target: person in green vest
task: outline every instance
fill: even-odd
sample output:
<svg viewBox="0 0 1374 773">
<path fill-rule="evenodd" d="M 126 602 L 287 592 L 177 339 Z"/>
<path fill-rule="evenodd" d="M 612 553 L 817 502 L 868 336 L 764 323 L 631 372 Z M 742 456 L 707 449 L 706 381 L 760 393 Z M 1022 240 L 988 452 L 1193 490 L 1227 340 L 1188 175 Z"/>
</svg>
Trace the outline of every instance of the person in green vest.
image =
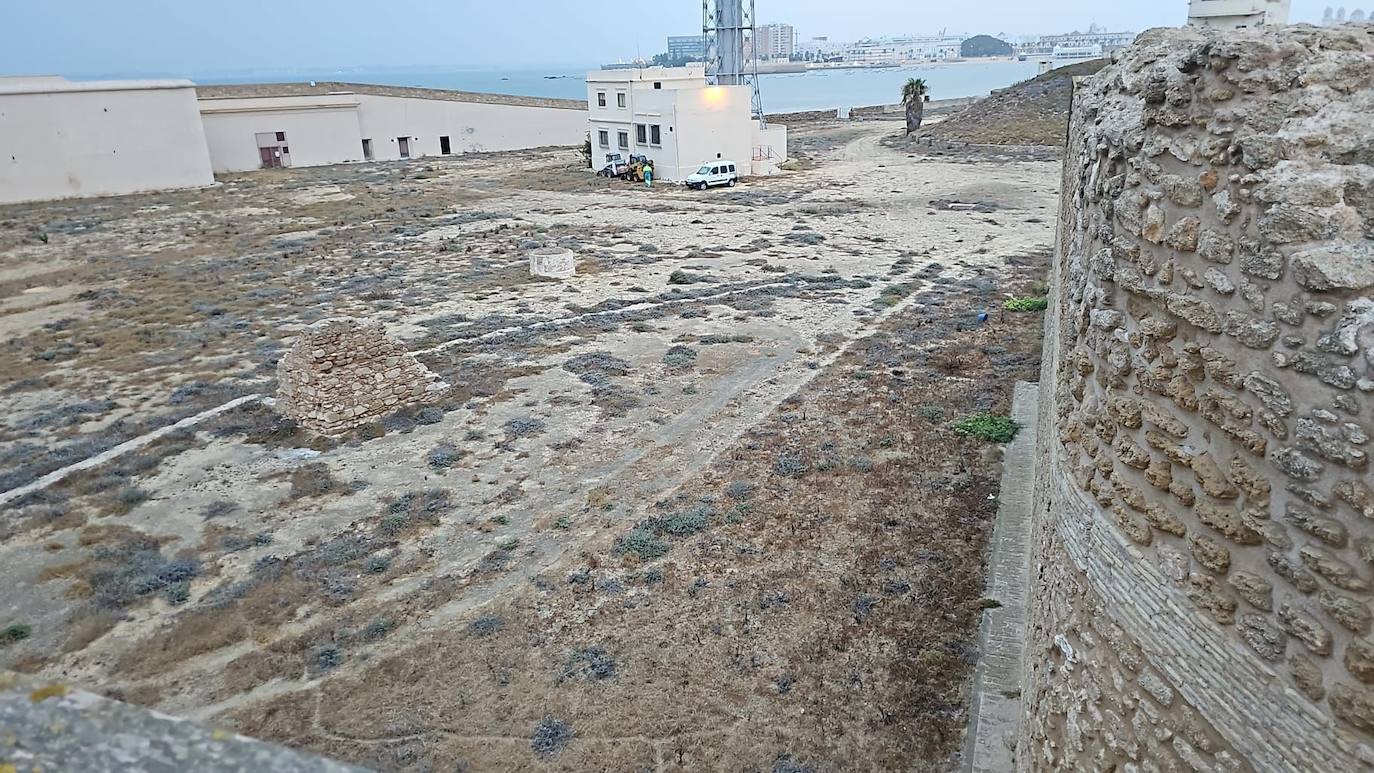
<svg viewBox="0 0 1374 773">
<path fill-rule="evenodd" d="M 653 163 L 651 160 L 646 162 L 643 171 L 643 176 L 647 187 L 652 188 L 653 176 L 654 174 Z"/>
</svg>

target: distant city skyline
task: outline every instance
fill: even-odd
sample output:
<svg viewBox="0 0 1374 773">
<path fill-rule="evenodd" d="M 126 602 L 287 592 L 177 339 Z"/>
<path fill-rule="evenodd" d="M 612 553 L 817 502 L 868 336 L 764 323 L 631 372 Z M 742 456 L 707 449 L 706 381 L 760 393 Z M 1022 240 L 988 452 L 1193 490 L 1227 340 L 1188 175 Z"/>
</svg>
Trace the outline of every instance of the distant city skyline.
<svg viewBox="0 0 1374 773">
<path fill-rule="evenodd" d="M 694 0 L 665 0 L 655 6 L 651 19 L 623 21 L 625 6 L 605 0 L 588 0 L 572 6 L 551 0 L 526 0 L 514 22 L 508 6 L 415 0 L 396 12 L 380 13 L 375 5 L 357 0 L 301 0 L 288 3 L 246 0 L 233 4 L 186 3 L 182 0 L 46 0 L 7 8 L 7 23 L 0 32 L 0 74 L 129 75 L 147 74 L 205 76 L 221 73 L 444 66 L 500 68 L 590 65 L 663 53 L 668 36 L 694 34 L 700 24 L 700 5 Z M 1032 6 L 1015 0 L 991 0 L 929 8 L 895 0 L 850 0 L 841 7 L 819 0 L 758 0 L 757 23 L 793 25 L 798 43 L 820 36 L 843 40 L 941 32 L 1019 36 L 1085 30 L 1092 23 L 1116 31 L 1182 24 L 1187 13 L 1185 0 L 1128 0 L 1085 8 L 1081 0 L 1045 0 Z M 1330 0 L 1294 0 L 1293 22 L 1320 23 Z"/>
</svg>

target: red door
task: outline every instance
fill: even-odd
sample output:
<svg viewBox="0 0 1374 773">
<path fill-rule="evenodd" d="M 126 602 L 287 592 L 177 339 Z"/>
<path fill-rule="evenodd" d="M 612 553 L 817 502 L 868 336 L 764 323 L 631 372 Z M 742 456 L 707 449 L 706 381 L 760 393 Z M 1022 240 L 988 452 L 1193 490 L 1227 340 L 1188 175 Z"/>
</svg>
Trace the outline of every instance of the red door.
<svg viewBox="0 0 1374 773">
<path fill-rule="evenodd" d="M 260 152 L 262 164 L 262 168 L 268 169 L 280 167 L 280 159 L 277 153 L 277 148 L 273 147 L 260 148 Z"/>
</svg>

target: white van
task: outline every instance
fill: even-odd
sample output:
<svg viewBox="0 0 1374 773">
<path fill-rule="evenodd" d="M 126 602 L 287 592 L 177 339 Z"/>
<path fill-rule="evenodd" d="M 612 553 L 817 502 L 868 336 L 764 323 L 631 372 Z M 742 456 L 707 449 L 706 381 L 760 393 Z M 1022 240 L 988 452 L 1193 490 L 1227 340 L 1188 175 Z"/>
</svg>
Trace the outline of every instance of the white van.
<svg viewBox="0 0 1374 773">
<path fill-rule="evenodd" d="M 734 161 L 720 160 L 707 163 L 700 167 L 697 171 L 686 178 L 685 183 L 688 188 L 703 190 L 709 187 L 723 185 L 734 187 L 739 179 Z"/>
</svg>

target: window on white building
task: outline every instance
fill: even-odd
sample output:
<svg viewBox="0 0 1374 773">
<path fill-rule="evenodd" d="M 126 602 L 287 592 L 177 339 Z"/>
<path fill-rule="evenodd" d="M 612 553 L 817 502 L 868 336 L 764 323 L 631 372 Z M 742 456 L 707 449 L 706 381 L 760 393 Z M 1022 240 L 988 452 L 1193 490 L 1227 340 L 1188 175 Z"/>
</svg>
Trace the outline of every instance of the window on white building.
<svg viewBox="0 0 1374 773">
<path fill-rule="evenodd" d="M 597 95 L 598 107 L 607 107 L 606 92 L 598 92 Z"/>
<path fill-rule="evenodd" d="M 600 147 L 607 148 L 610 146 L 609 139 L 609 132 L 606 130 L 601 130 L 598 132 L 599 138 L 599 143 Z"/>
<path fill-rule="evenodd" d="M 617 103 L 619 108 L 625 108 L 627 105 L 627 97 L 625 92 L 617 92 Z"/>
<path fill-rule="evenodd" d="M 629 149 L 629 135 L 627 131 L 618 131 L 618 146 L 622 149 Z"/>
<path fill-rule="evenodd" d="M 635 131 L 636 129 L 636 142 L 641 145 L 647 144 L 647 126 L 643 124 L 636 124 Z"/>
<path fill-rule="evenodd" d="M 650 144 L 654 146 L 661 146 L 661 125 L 650 125 Z"/>
</svg>

